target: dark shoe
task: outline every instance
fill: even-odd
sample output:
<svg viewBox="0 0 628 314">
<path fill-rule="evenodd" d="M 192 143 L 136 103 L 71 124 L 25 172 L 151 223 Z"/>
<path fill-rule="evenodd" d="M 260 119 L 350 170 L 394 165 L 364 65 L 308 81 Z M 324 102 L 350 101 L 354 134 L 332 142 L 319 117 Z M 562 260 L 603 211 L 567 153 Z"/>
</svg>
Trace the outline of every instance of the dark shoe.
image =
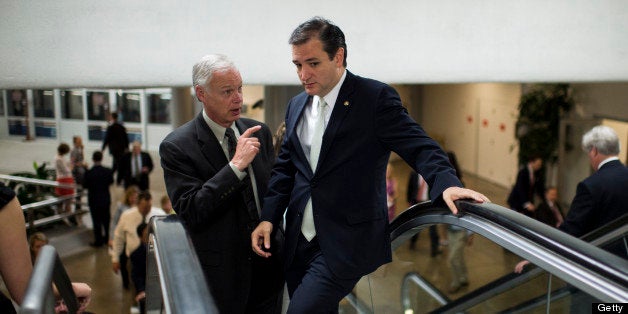
<svg viewBox="0 0 628 314">
<path fill-rule="evenodd" d="M 96 248 L 99 247 L 100 247 L 104 244 L 101 243 L 95 242 L 90 242 L 89 245 Z"/>
</svg>

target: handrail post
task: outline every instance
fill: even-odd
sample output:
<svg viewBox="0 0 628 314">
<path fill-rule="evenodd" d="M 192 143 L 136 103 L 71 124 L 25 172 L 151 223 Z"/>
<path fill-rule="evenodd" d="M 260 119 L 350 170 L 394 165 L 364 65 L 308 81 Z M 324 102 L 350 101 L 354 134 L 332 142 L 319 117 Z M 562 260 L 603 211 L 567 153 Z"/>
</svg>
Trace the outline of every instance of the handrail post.
<svg viewBox="0 0 628 314">
<path fill-rule="evenodd" d="M 147 267 L 146 272 L 146 283 L 145 287 L 146 299 L 146 309 L 147 313 L 159 313 L 162 307 L 163 299 L 162 293 L 160 286 L 159 273 L 157 267 L 155 247 L 155 238 L 154 234 L 150 234 L 147 249 L 147 259 L 146 263 Z"/>
</svg>

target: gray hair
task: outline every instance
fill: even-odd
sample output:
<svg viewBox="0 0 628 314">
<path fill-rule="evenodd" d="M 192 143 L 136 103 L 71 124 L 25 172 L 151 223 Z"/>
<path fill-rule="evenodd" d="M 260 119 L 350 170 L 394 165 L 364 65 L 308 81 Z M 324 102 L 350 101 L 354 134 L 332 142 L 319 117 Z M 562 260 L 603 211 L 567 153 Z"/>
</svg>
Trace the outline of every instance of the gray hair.
<svg viewBox="0 0 628 314">
<path fill-rule="evenodd" d="M 607 155 L 618 155 L 620 150 L 620 146 L 618 137 L 616 133 L 611 127 L 600 125 L 593 128 L 589 131 L 583 135 L 582 142 L 582 147 L 584 151 L 589 152 L 594 146 L 600 154 Z"/>
<path fill-rule="evenodd" d="M 207 82 L 211 80 L 212 75 L 216 72 L 222 71 L 230 69 L 237 69 L 235 65 L 227 56 L 220 54 L 213 54 L 202 57 L 193 67 L 193 85 L 194 87 L 198 85 L 205 87 Z"/>
</svg>

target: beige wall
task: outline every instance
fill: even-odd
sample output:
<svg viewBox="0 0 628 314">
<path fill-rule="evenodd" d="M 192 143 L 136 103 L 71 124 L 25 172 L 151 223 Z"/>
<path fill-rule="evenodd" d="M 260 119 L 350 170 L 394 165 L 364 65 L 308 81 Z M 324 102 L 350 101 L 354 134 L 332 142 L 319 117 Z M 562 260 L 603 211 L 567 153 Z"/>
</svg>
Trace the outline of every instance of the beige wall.
<svg viewBox="0 0 628 314">
<path fill-rule="evenodd" d="M 517 171 L 517 143 L 514 136 L 514 127 L 517 116 L 517 108 L 521 92 L 520 84 L 462 84 L 428 85 L 423 86 L 422 109 L 423 114 L 422 125 L 430 135 L 439 140 L 444 148 L 455 152 L 459 163 L 463 171 L 475 174 L 500 185 L 509 186 L 514 182 Z"/>
</svg>

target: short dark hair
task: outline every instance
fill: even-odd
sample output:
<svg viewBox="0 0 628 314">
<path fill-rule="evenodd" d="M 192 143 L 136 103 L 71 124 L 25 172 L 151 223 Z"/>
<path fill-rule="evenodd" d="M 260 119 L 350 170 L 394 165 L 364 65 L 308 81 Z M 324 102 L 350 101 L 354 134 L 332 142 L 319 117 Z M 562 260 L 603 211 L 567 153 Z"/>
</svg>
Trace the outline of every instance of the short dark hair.
<svg viewBox="0 0 628 314">
<path fill-rule="evenodd" d="M 138 202 L 142 200 L 150 200 L 153 198 L 148 190 L 143 190 L 145 191 L 141 191 L 138 195 Z"/>
<path fill-rule="evenodd" d="M 117 112 L 115 112 L 111 113 L 111 115 L 112 119 L 116 120 L 118 119 L 118 115 Z"/>
<path fill-rule="evenodd" d="M 103 155 L 101 151 L 94 151 L 94 152 L 92 156 L 92 160 L 95 162 L 101 162 L 103 158 Z"/>
<path fill-rule="evenodd" d="M 339 48 L 344 48 L 344 55 L 343 66 L 347 67 L 347 47 L 344 34 L 339 27 L 335 25 L 330 21 L 321 17 L 316 16 L 298 26 L 292 33 L 289 39 L 289 44 L 294 45 L 300 45 L 305 43 L 316 36 L 323 43 L 323 49 L 328 55 L 331 61 Z"/>
<path fill-rule="evenodd" d="M 70 151 L 70 148 L 68 144 L 66 143 L 62 143 L 58 146 L 57 150 L 59 155 L 64 155 Z"/>
</svg>

